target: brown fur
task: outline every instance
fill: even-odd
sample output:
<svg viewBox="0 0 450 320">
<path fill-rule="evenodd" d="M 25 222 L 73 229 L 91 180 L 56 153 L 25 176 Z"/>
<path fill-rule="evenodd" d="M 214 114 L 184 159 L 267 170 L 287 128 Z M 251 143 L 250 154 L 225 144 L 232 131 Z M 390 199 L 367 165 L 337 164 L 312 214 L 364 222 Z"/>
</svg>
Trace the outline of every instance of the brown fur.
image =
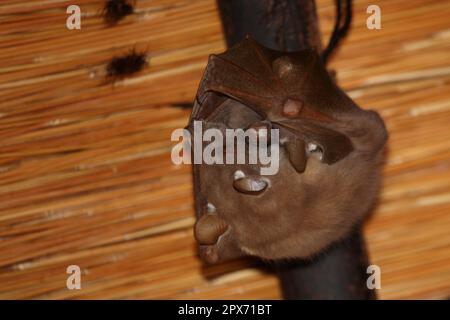
<svg viewBox="0 0 450 320">
<path fill-rule="evenodd" d="M 255 255 L 267 259 L 304 258 L 312 256 L 348 234 L 353 227 L 364 218 L 375 201 L 380 183 L 379 169 L 387 136 L 383 121 L 375 112 L 362 110 L 336 86 L 313 51 L 285 55 L 261 47 L 252 40 L 248 39 L 236 47 L 219 56 L 220 66 L 210 61 L 198 93 L 191 120 L 202 120 L 205 128 L 247 128 L 260 121 L 267 121 L 280 130 L 280 137 L 284 144 L 280 149 L 280 167 L 277 175 L 264 177 L 269 185 L 262 193 L 252 194 L 240 192 L 233 187 L 235 170 L 240 170 L 249 176 L 259 175 L 259 165 L 194 165 L 194 177 L 197 218 L 201 219 L 209 202 L 215 206 L 215 213 L 229 226 L 214 244 L 200 244 L 200 254 L 206 261 L 215 262 L 245 254 Z M 294 113 L 283 114 L 283 103 L 294 98 L 301 102 L 302 107 Z M 298 149 L 310 142 L 317 144 L 324 153 L 320 160 L 318 154 Z M 306 156 L 306 167 L 302 165 L 303 152 Z M 302 153 L 292 156 L 292 149 Z M 249 73 L 239 74 L 240 67 Z M 305 143 L 290 143 L 296 139 Z M 248 59 L 256 60 L 259 55 L 259 64 Z M 268 77 L 272 87 L 265 83 Z M 241 83 L 253 79 L 254 83 Z"/>
</svg>

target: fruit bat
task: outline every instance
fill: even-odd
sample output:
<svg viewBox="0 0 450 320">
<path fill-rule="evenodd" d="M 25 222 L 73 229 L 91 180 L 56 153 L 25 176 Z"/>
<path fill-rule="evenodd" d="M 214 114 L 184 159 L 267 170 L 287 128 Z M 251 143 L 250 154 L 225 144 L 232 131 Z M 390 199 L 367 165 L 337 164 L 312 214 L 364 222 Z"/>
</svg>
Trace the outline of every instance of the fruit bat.
<svg viewBox="0 0 450 320">
<path fill-rule="evenodd" d="M 380 183 L 380 170 L 387 134 L 383 121 L 375 111 L 361 109 L 338 87 L 328 73 L 316 51 L 310 49 L 289 53 L 275 51 L 264 47 L 249 37 L 221 54 L 211 55 L 199 86 L 188 127 L 192 133 L 193 121 L 202 121 L 204 131 L 209 128 L 225 129 L 230 128 L 274 128 L 279 130 L 279 169 L 277 174 L 263 177 L 258 169 L 261 164 L 193 164 L 193 173 L 196 219 L 194 234 L 199 246 L 199 255 L 206 262 L 213 263 L 245 255 L 250 255 L 269 260 L 296 258 L 308 258 L 320 252 L 350 233 L 353 227 L 362 221 L 375 202 Z"/>
</svg>

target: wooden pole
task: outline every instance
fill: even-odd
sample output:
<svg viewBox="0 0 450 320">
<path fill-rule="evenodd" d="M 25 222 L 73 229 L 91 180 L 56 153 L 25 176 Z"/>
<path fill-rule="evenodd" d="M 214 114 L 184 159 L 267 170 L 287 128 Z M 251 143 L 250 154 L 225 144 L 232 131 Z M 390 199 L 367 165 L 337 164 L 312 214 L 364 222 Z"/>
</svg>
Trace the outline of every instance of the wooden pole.
<svg viewBox="0 0 450 320">
<path fill-rule="evenodd" d="M 321 47 L 320 35 L 317 22 L 315 3 L 313 0 L 281 0 L 277 1 L 269 0 L 218 0 L 218 4 L 225 34 L 227 45 L 231 46 L 244 38 L 247 33 L 252 35 L 260 44 L 272 49 L 289 52 L 301 50 L 309 47 L 313 47 L 320 51 Z"/>
<path fill-rule="evenodd" d="M 300 261 L 285 263 L 286 264 L 279 263 L 277 267 L 284 298 L 289 299 L 350 299 L 367 300 L 376 298 L 374 290 L 369 290 L 366 285 L 368 261 L 364 240 L 359 231 L 331 247 L 328 251 L 311 261 Z"/>
<path fill-rule="evenodd" d="M 218 5 L 220 12 L 227 45 L 231 46 L 244 38 L 246 34 L 251 34 L 256 41 L 272 49 L 290 52 L 312 47 L 321 52 L 322 48 L 314 0 L 218 0 Z M 375 299 L 374 291 L 368 289 L 366 284 L 368 260 L 363 239 L 359 230 L 346 239 L 333 245 L 330 249 L 309 261 L 294 261 L 278 263 L 277 268 L 283 293 L 284 299 Z"/>
</svg>

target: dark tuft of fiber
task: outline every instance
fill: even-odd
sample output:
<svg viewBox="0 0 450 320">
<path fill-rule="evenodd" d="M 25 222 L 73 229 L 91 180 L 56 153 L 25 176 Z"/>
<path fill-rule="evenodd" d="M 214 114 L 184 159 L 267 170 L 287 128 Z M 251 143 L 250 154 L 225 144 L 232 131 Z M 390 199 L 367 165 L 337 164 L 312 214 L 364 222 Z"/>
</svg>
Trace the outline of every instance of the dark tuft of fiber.
<svg viewBox="0 0 450 320">
<path fill-rule="evenodd" d="M 193 105 L 192 103 L 178 103 L 180 104 L 175 104 L 174 107 L 181 109 L 191 109 Z"/>
<path fill-rule="evenodd" d="M 112 59 L 108 64 L 106 68 L 106 74 L 107 78 L 113 80 L 125 77 L 140 71 L 147 65 L 146 55 L 147 56 L 146 52 L 137 52 L 134 48 L 131 52 L 126 55 L 112 58 Z"/>
<path fill-rule="evenodd" d="M 134 12 L 134 8 L 132 2 L 128 0 L 108 0 L 105 4 L 103 11 L 104 20 L 107 24 L 112 25 L 117 24 L 121 20 L 128 15 L 132 14 Z"/>
</svg>

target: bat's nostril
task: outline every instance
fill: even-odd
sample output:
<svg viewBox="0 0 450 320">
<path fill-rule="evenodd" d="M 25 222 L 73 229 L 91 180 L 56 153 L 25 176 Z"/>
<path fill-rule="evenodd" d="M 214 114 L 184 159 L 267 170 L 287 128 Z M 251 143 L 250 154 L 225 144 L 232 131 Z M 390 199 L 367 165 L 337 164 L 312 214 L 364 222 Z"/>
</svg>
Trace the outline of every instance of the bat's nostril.
<svg viewBox="0 0 450 320">
<path fill-rule="evenodd" d="M 219 256 L 217 250 L 218 249 L 213 246 L 203 246 L 202 248 L 201 246 L 200 253 L 201 257 L 208 263 L 212 263 L 211 264 L 215 263 L 219 260 Z"/>
<path fill-rule="evenodd" d="M 200 218 L 197 222 L 194 229 L 194 235 L 198 243 L 202 245 L 211 245 L 215 244 L 221 235 L 225 233 L 228 228 L 228 224 L 220 217 L 216 214 L 207 213 Z"/>
</svg>

